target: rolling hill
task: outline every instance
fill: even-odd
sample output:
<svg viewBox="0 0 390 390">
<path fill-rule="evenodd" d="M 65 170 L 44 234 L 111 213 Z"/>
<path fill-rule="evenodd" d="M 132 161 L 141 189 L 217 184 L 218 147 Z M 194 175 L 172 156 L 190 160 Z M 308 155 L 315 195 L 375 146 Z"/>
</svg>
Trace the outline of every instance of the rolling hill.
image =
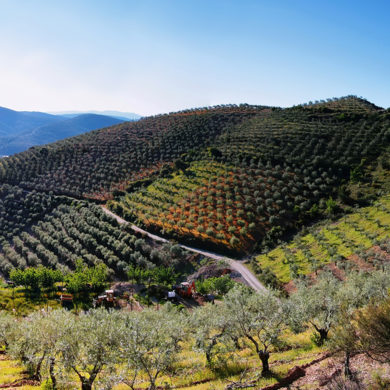
<svg viewBox="0 0 390 390">
<path fill-rule="evenodd" d="M 87 114 L 94 114 L 99 115 L 108 116 L 124 120 L 124 121 L 129 120 L 133 121 L 135 120 L 139 120 L 142 116 L 135 113 L 118 111 L 109 110 L 99 111 L 90 110 L 85 112 L 81 111 L 65 111 L 52 113 L 52 114 L 59 115 L 66 118 L 73 118 L 80 115 Z"/>
<path fill-rule="evenodd" d="M 18 264 L 28 265 L 32 240 L 38 240 L 51 254 L 45 257 L 32 251 L 42 263 L 56 264 L 65 260 L 36 232 L 52 223 L 50 218 L 58 218 L 53 227 L 63 225 L 65 230 L 81 245 L 79 255 L 90 253 L 107 263 L 103 252 L 95 252 L 94 245 L 71 234 L 64 224 L 67 214 L 75 215 L 68 203 L 73 201 L 106 203 L 117 214 L 153 232 L 196 246 L 233 254 L 240 254 L 264 251 L 307 224 L 325 217 L 330 209 L 338 209 L 340 215 L 348 211 L 350 204 L 358 204 L 360 199 L 348 195 L 350 186 L 358 186 L 371 179 L 368 171 L 386 159 L 390 138 L 390 117 L 388 112 L 362 99 L 349 97 L 287 108 L 241 105 L 216 106 L 151 117 L 98 130 L 43 146 L 38 146 L 0 161 L 0 181 L 2 185 L 0 223 L 5 251 L 3 262 L 7 269 Z M 122 269 L 129 260 L 115 251 L 112 269 Z M 100 227 L 93 224 L 93 236 L 98 237 Z M 21 250 L 15 254 L 15 238 Z M 22 233 L 28 228 L 30 234 Z M 72 252 L 73 244 L 67 247 Z"/>
</svg>

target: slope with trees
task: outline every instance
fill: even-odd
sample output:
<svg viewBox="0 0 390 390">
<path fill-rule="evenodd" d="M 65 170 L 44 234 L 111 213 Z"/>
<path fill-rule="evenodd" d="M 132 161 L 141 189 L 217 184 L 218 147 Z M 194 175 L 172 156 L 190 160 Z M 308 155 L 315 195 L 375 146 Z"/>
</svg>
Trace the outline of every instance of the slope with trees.
<svg viewBox="0 0 390 390">
<path fill-rule="evenodd" d="M 61 204 L 48 213 L 37 222 L 29 226 L 29 230 L 13 236 L 10 242 L 5 241 L 0 256 L 0 271 L 7 276 L 13 268 L 35 267 L 42 265 L 65 271 L 75 269 L 79 258 L 85 265 L 93 266 L 102 263 L 106 264 L 113 275 L 124 277 L 130 265 L 142 268 L 149 268 L 158 266 L 176 267 L 187 258 L 187 254 L 181 249 L 169 244 L 157 246 L 136 235 L 132 231 L 120 226 L 115 219 L 108 216 L 96 205 L 81 201 L 73 201 L 73 204 Z"/>
<path fill-rule="evenodd" d="M 335 222 L 322 223 L 319 227 L 314 227 L 308 232 L 299 234 L 291 241 L 263 254 L 256 257 L 253 261 L 254 270 L 260 275 L 270 273 L 274 275 L 279 283 L 287 283 L 296 278 L 315 273 L 328 264 L 334 264 L 341 270 L 347 270 L 354 267 L 382 268 L 388 260 L 386 254 L 390 254 L 389 242 L 390 232 L 390 200 L 388 196 L 380 199 L 372 206 L 358 209 Z"/>
<path fill-rule="evenodd" d="M 323 216 L 337 206 L 332 200 L 338 198 L 343 202 L 347 197 L 343 192 L 346 183 L 358 183 L 364 178 L 366 166 L 375 162 L 384 151 L 390 139 L 389 118 L 382 110 L 375 108 L 364 110 L 352 109 L 354 98 L 339 99 L 333 109 L 323 109 L 321 104 L 312 106 L 309 110 L 300 106 L 288 109 L 263 110 L 256 115 L 229 128 L 215 139 L 212 147 L 204 148 L 195 155 L 191 152 L 183 155 L 182 165 L 175 164 L 173 172 L 166 173 L 164 178 L 156 178 L 149 187 L 146 182 L 140 190 L 129 189 L 130 193 L 119 201 L 110 202 L 113 210 L 150 228 L 182 240 L 193 241 L 203 246 L 208 245 L 213 249 L 229 248 L 237 252 L 244 252 L 253 248 L 256 242 L 265 246 L 274 242 L 286 232 L 296 230 L 304 223 Z M 371 107 L 367 101 L 357 101 L 364 107 Z"/>
</svg>

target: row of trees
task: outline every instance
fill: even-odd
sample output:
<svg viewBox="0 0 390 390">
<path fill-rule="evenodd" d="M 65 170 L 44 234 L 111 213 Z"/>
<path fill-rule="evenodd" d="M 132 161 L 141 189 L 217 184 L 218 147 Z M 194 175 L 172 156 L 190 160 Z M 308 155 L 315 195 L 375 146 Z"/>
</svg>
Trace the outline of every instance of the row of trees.
<svg viewBox="0 0 390 390">
<path fill-rule="evenodd" d="M 161 310 L 147 309 L 141 312 L 110 312 L 103 310 L 94 310 L 77 316 L 65 311 L 54 311 L 34 313 L 25 320 L 18 320 L 4 313 L 0 313 L 0 343 L 5 345 L 8 353 L 25 363 L 36 378 L 50 378 L 52 386 L 69 381 L 68 375 L 72 373 L 79 378 L 83 390 L 91 389 L 95 381 L 104 382 L 108 389 L 116 383 L 124 383 L 134 389 L 146 374 L 151 388 L 156 388 L 160 374 L 174 371 L 174 363 L 185 345 L 191 345 L 194 350 L 204 353 L 209 368 L 216 368 L 233 352 L 239 349 L 251 347 L 261 363 L 262 375 L 268 375 L 271 369 L 269 363 L 270 353 L 281 346 L 281 336 L 288 327 L 297 332 L 311 325 L 318 336 L 314 340 L 319 344 L 325 343 L 332 328 L 338 336 L 332 340 L 336 349 L 349 354 L 353 351 L 379 351 L 381 357 L 388 356 L 388 306 L 381 309 L 375 317 L 379 321 L 371 327 L 369 314 L 363 314 L 355 325 L 346 327 L 345 318 L 367 304 L 371 305 L 361 313 L 371 313 L 388 298 L 390 279 L 386 272 L 374 272 L 370 274 L 358 273 L 350 275 L 346 282 L 340 282 L 330 275 L 324 274 L 314 286 L 299 286 L 298 291 L 289 299 L 283 299 L 271 291 L 255 293 L 240 285 L 231 288 L 219 305 L 206 305 L 190 312 L 180 312 L 169 304 L 164 305 Z M 380 345 L 372 336 L 375 332 L 380 333 L 382 342 L 387 336 L 387 343 Z M 354 348 L 350 342 L 350 336 L 359 337 L 359 342 Z M 362 335 L 359 329 L 365 329 L 367 336 Z"/>
<path fill-rule="evenodd" d="M 195 155 L 189 152 L 186 156 L 188 161 L 197 160 L 198 167 L 182 165 L 183 174 L 171 180 L 165 179 L 155 181 L 153 186 L 130 194 L 120 203 L 112 203 L 113 210 L 120 213 L 126 218 L 137 218 L 148 227 L 170 234 L 175 237 L 194 238 L 199 241 L 241 250 L 246 249 L 264 238 L 264 244 L 279 237 L 274 231 L 293 227 L 304 220 L 316 218 L 322 214 L 333 214 L 336 205 L 329 202 L 329 197 L 337 194 L 339 186 L 344 179 L 360 180 L 364 178 L 363 172 L 366 165 L 380 154 L 383 146 L 390 138 L 387 118 L 375 110 L 370 114 L 340 120 L 339 113 L 330 113 L 316 117 L 310 111 L 276 110 L 268 115 L 260 115 L 249 121 L 244 121 L 217 138 L 212 148 L 205 149 Z M 232 175 L 231 166 L 235 170 Z M 198 168 L 203 165 L 205 170 Z"/>
<path fill-rule="evenodd" d="M 113 211 L 127 217 L 136 217 L 147 226 L 157 226 L 163 231 L 173 231 L 179 235 L 195 235 L 200 239 L 209 240 L 240 249 L 246 248 L 273 228 L 281 225 L 291 227 L 299 215 L 309 211 L 320 195 L 326 193 L 332 180 L 328 177 L 329 173 L 319 169 L 321 176 L 311 183 L 305 181 L 301 173 L 290 171 L 284 171 L 281 167 L 258 169 L 237 169 L 216 163 L 198 162 L 189 167 L 191 174 L 185 173 L 174 178 L 157 180 L 146 189 L 130 194 L 120 203 L 114 201 L 110 203 Z"/>
<path fill-rule="evenodd" d="M 196 344 L 206 355 L 208 364 L 212 365 L 224 351 L 236 349 L 239 345 L 239 340 L 245 340 L 252 346 L 262 363 L 263 374 L 269 373 L 269 359 L 272 348 L 278 348 L 281 344 L 280 336 L 287 327 L 296 332 L 300 332 L 310 326 L 313 330 L 313 340 L 317 345 L 322 345 L 328 340 L 330 329 L 335 330 L 344 320 L 346 313 L 351 314 L 356 310 L 370 303 L 381 302 L 388 297 L 390 285 L 390 277 L 388 272 L 377 271 L 370 273 L 351 273 L 346 281 L 342 282 L 330 274 L 326 273 L 322 274 L 314 285 L 302 283 L 298 287 L 297 291 L 288 299 L 282 299 L 271 292 L 254 294 L 249 291 L 234 287 L 225 297 L 222 304 L 213 309 L 207 306 L 201 308 L 194 313 L 196 319 Z"/>
<path fill-rule="evenodd" d="M 127 273 L 129 280 L 135 283 L 140 284 L 145 284 L 149 286 L 153 283 L 157 283 L 159 285 L 165 286 L 169 288 L 175 283 L 179 275 L 174 269 L 173 267 L 166 267 L 164 266 L 147 269 L 143 269 L 138 267 L 130 266 L 129 265 Z"/>
<path fill-rule="evenodd" d="M 0 343 L 6 345 L 8 353 L 24 362 L 35 379 L 49 378 L 51 388 L 55 389 L 59 386 L 69 388 L 69 375 L 75 375 L 79 378 L 82 390 L 90 390 L 96 381 L 101 381 L 101 388 L 110 388 L 115 382 L 128 384 L 132 389 L 141 371 L 148 376 L 151 388 L 156 388 L 156 381 L 159 375 L 167 370 L 180 349 L 180 343 L 184 335 L 182 314 L 168 305 L 159 311 L 146 309 L 140 313 L 109 312 L 104 309 L 91 311 L 77 316 L 64 310 L 50 311 L 46 313 L 37 312 L 29 316 L 26 320 L 20 321 L 3 313 L 0 316 Z"/>
<path fill-rule="evenodd" d="M 22 269 L 41 265 L 67 272 L 75 269 L 77 259 L 82 259 L 85 264 L 92 266 L 104 262 L 112 275 L 124 276 L 130 265 L 145 269 L 152 268 L 156 266 L 176 267 L 187 258 L 187 253 L 176 245 L 166 244 L 153 247 L 142 238 L 137 237 L 132 231 L 120 226 L 115 219 L 108 216 L 102 211 L 100 207 L 83 201 L 75 201 L 70 205 L 62 204 L 36 224 L 31 227 L 31 233 L 24 232 L 13 238 L 11 244 L 4 244 L 0 259 L 0 271 L 7 275 L 14 268 Z"/>
<path fill-rule="evenodd" d="M 388 262 L 390 226 L 388 219 L 390 215 L 390 198 L 384 196 L 372 206 L 359 209 L 355 212 L 340 219 L 336 223 L 330 220 L 324 225 L 302 230 L 290 243 L 285 243 L 272 250 L 253 259 L 253 265 L 259 276 L 266 268 L 275 273 L 280 283 L 287 283 L 299 277 L 304 277 L 311 272 L 315 273 L 327 264 L 334 261 L 341 270 L 349 268 L 358 267 L 356 263 L 345 260 L 354 254 L 371 266 L 382 268 Z M 378 252 L 378 246 L 383 250 Z"/>
<path fill-rule="evenodd" d="M 4 184 L 0 184 L 0 246 L 9 239 L 18 234 L 25 229 L 25 227 L 39 219 L 46 213 L 55 207 L 58 203 L 59 199 L 49 194 L 35 192 L 35 191 L 30 192 L 24 191 L 21 188 Z"/>
<path fill-rule="evenodd" d="M 186 235 L 239 250 L 265 237 L 273 240 L 280 236 L 280 230 L 318 215 L 318 205 L 335 192 L 343 179 L 353 178 L 360 181 L 365 166 L 378 156 L 390 138 L 389 120 L 382 111 L 374 110 L 357 115 L 346 115 L 340 119 L 340 112 L 319 113 L 311 110 L 281 109 L 264 111 L 262 107 L 236 107 L 232 106 L 143 119 L 139 121 L 93 132 L 42 147 L 38 147 L 0 161 L 0 179 L 2 183 L 16 184 L 21 187 L 8 196 L 0 194 L 0 235 L 9 241 L 26 226 L 53 208 L 53 200 L 49 192 L 89 198 L 107 199 L 115 189 L 123 190 L 135 181 L 156 176 L 171 164 L 191 182 L 193 173 L 188 163 L 194 160 L 202 161 L 200 165 L 216 161 L 223 167 L 233 167 L 239 170 L 222 182 L 216 181 L 224 174 L 209 172 L 209 183 L 189 190 L 197 196 L 181 193 L 171 200 L 169 188 L 159 188 L 158 195 L 138 192 L 131 207 L 121 208 L 161 230 L 171 230 L 179 235 Z M 114 250 L 103 255 L 111 258 L 112 268 L 122 270 L 125 264 Z M 50 253 L 42 252 L 39 257 L 55 262 Z M 42 194 L 26 195 L 25 189 L 41 190 Z M 89 253 L 89 261 L 93 262 L 103 254 Z M 72 250 L 61 250 L 61 257 L 71 257 Z M 95 243 L 89 237 L 85 237 L 91 247 Z M 190 210 L 181 210 L 188 202 Z M 157 199 L 165 193 L 167 199 Z M 37 261 L 33 255 L 31 261 Z"/>
<path fill-rule="evenodd" d="M 108 284 L 109 273 L 107 266 L 103 263 L 90 267 L 86 266 L 80 258 L 76 263 L 76 267 L 74 271 L 64 273 L 59 270 L 55 270 L 45 267 L 40 266 L 35 268 L 18 269 L 14 269 L 10 272 L 9 279 L 17 286 L 21 286 L 25 288 L 28 295 L 33 296 L 45 293 L 49 295 L 57 290 L 57 284 L 62 283 L 66 288 L 67 292 L 74 294 L 76 301 L 84 301 L 88 302 L 91 294 L 100 293 Z"/>
</svg>

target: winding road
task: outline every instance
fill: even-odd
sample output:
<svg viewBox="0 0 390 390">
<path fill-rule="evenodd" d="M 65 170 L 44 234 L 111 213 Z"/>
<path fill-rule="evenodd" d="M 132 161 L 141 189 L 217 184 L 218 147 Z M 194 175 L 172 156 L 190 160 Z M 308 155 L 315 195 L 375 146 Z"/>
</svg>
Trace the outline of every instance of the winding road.
<svg viewBox="0 0 390 390">
<path fill-rule="evenodd" d="M 218 260 L 224 260 L 229 264 L 231 268 L 241 274 L 242 278 L 245 280 L 248 285 L 256 291 L 266 291 L 266 289 L 259 281 L 253 273 L 239 261 L 218 254 L 213 252 L 207 251 L 184 245 L 179 244 L 182 248 L 192 252 L 201 254 L 207 257 L 212 258 Z M 104 206 L 102 206 L 103 211 L 108 215 L 116 219 L 118 223 L 123 224 L 130 225 L 131 229 L 136 232 L 142 233 L 148 236 L 149 238 L 159 242 L 168 242 L 169 240 L 159 236 L 152 234 L 125 220 L 112 212 Z"/>
</svg>

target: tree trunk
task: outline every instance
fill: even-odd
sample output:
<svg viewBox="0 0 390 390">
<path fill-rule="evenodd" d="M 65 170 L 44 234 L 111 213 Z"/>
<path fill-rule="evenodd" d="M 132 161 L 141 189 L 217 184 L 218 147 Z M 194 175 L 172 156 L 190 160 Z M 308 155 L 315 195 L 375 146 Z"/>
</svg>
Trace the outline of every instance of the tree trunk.
<svg viewBox="0 0 390 390">
<path fill-rule="evenodd" d="M 350 352 L 348 351 L 345 352 L 344 369 L 344 374 L 346 378 L 351 379 L 352 377 L 352 373 L 350 367 Z"/>
<path fill-rule="evenodd" d="M 205 352 L 207 364 L 207 366 L 209 366 L 210 368 L 211 364 L 211 349 L 208 348 Z"/>
<path fill-rule="evenodd" d="M 318 329 L 318 331 L 320 335 L 319 345 L 323 345 L 325 341 L 326 341 L 328 337 L 328 333 L 329 331 L 325 329 Z"/>
<path fill-rule="evenodd" d="M 209 367 L 212 365 L 212 351 L 213 347 L 217 344 L 217 340 L 219 336 L 214 336 L 211 341 L 209 346 L 207 347 L 205 352 L 206 356 L 207 364 Z"/>
<path fill-rule="evenodd" d="M 239 341 L 239 338 L 237 337 L 232 336 L 232 339 L 236 348 L 236 349 L 241 350 L 242 348 Z"/>
<path fill-rule="evenodd" d="M 156 382 L 158 377 L 160 373 L 160 371 L 157 371 L 154 376 L 148 369 L 147 372 L 149 378 L 150 386 L 147 388 L 150 390 L 155 390 L 157 389 Z"/>
<path fill-rule="evenodd" d="M 155 379 L 152 379 L 151 377 L 150 382 L 150 387 L 149 385 L 148 390 L 156 390 L 156 386 Z"/>
<path fill-rule="evenodd" d="M 269 374 L 270 373 L 269 362 L 270 353 L 266 351 L 260 351 L 259 350 L 258 355 L 262 363 L 262 375 L 265 376 Z"/>
<path fill-rule="evenodd" d="M 81 383 L 81 390 L 92 390 L 92 383 L 89 382 L 91 381 L 84 381 L 82 382 Z"/>
<path fill-rule="evenodd" d="M 41 368 L 43 361 L 45 357 L 45 355 L 43 355 L 39 361 L 35 369 L 34 376 L 33 374 L 32 379 L 39 381 L 41 381 Z"/>
<path fill-rule="evenodd" d="M 94 369 L 93 369 L 88 378 L 80 373 L 75 366 L 72 366 L 72 368 L 79 378 L 79 379 L 81 383 L 81 390 L 92 390 L 92 386 L 98 374 L 101 370 L 102 367 L 100 366 L 95 365 Z"/>
<path fill-rule="evenodd" d="M 49 371 L 50 377 L 52 384 L 52 389 L 55 390 L 56 390 L 56 379 L 54 374 L 54 370 L 55 360 L 54 358 L 50 358 Z"/>
</svg>

